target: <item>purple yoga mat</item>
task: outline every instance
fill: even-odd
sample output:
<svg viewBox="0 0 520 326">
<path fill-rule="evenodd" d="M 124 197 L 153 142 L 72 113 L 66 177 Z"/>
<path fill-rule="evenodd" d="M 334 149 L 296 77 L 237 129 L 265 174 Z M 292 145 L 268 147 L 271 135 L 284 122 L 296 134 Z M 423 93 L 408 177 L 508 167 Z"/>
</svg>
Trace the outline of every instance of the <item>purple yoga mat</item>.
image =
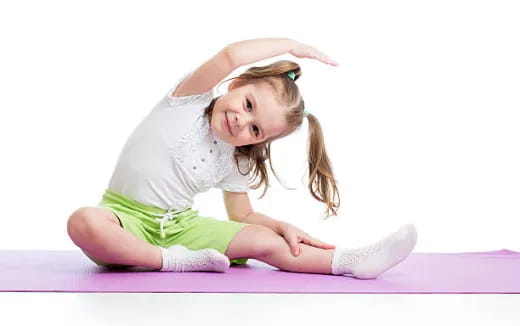
<svg viewBox="0 0 520 326">
<path fill-rule="evenodd" d="M 201 272 L 179 273 L 158 272 L 137 268 L 122 270 L 114 270 L 98 267 L 79 251 L 0 251 L 0 292 L 179 292 L 242 293 L 520 293 L 520 253 L 504 249 L 499 251 L 458 253 L 413 253 L 401 263 L 381 275 L 377 280 L 361 280 L 348 276 L 341 276 L 284 272 L 262 262 L 250 258 L 246 265 L 234 265 L 225 273 Z"/>
</svg>

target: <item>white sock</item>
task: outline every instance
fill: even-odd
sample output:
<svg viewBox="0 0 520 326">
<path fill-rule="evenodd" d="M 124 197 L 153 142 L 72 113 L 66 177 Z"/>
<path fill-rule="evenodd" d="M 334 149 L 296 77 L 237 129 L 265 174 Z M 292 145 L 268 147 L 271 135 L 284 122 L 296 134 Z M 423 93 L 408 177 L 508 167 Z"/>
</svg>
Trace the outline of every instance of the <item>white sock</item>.
<svg viewBox="0 0 520 326">
<path fill-rule="evenodd" d="M 369 279 L 376 278 L 381 274 L 404 260 L 412 251 L 415 246 L 417 239 L 417 233 L 414 225 L 408 224 L 403 226 L 397 231 L 391 234 L 385 238 L 369 246 L 353 249 L 337 248 L 334 253 L 332 261 L 332 274 L 339 275 L 350 273 L 355 277 L 361 279 Z"/>
<path fill-rule="evenodd" d="M 199 250 L 192 250 L 180 245 L 175 245 L 166 249 L 161 247 L 160 247 L 162 255 L 162 266 L 160 271 L 179 272 L 206 271 L 224 272 L 229 269 L 230 263 L 229 258 L 216 250 L 211 248 Z"/>
</svg>

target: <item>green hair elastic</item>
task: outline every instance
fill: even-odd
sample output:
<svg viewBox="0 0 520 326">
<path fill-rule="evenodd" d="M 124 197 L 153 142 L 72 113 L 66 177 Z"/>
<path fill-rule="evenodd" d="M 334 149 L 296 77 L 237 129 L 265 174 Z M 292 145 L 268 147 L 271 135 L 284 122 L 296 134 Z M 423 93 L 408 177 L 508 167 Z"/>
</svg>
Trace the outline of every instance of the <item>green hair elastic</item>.
<svg viewBox="0 0 520 326">
<path fill-rule="evenodd" d="M 293 80 L 294 82 L 296 75 L 294 71 L 289 71 L 287 74 L 289 78 Z M 305 115 L 303 116 L 307 116 L 309 112 L 305 107 L 303 114 Z"/>
</svg>

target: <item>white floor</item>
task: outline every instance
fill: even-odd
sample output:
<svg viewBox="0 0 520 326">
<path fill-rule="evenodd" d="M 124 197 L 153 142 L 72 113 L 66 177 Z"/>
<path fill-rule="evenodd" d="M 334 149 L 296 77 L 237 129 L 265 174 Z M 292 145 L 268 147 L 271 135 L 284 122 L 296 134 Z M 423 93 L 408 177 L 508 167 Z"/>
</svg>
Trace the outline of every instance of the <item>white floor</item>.
<svg viewBox="0 0 520 326">
<path fill-rule="evenodd" d="M 0 294 L 0 321 L 8 321 L 10 325 L 168 325 L 205 324 L 209 325 L 225 323 L 229 325 L 320 325 L 330 323 L 334 325 L 348 325 L 353 322 L 363 325 L 437 325 L 489 325 L 520 326 L 520 295 L 479 294 L 327 294 L 254 294 L 162 293 L 41 293 L 5 292 Z"/>
</svg>

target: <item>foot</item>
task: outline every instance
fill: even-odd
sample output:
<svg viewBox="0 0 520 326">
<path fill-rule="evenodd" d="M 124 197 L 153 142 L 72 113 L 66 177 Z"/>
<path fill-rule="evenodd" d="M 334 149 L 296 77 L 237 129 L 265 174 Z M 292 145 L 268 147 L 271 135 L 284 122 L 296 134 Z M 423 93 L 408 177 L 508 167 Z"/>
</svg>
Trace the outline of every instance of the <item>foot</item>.
<svg viewBox="0 0 520 326">
<path fill-rule="evenodd" d="M 335 252 L 333 259 L 332 272 L 336 275 L 350 273 L 355 277 L 361 279 L 371 279 L 376 278 L 383 273 L 401 262 L 410 254 L 415 246 L 417 239 L 417 233 L 414 225 L 408 224 L 403 226 L 397 231 L 383 239 L 369 246 L 355 249 L 344 249 L 338 248 Z"/>
<path fill-rule="evenodd" d="M 160 247 L 163 259 L 163 265 L 160 271 L 184 272 L 203 271 L 226 272 L 229 268 L 230 262 L 227 256 L 214 249 L 210 248 L 199 250 L 192 250 L 180 245 L 175 245 L 167 249 Z"/>
</svg>

